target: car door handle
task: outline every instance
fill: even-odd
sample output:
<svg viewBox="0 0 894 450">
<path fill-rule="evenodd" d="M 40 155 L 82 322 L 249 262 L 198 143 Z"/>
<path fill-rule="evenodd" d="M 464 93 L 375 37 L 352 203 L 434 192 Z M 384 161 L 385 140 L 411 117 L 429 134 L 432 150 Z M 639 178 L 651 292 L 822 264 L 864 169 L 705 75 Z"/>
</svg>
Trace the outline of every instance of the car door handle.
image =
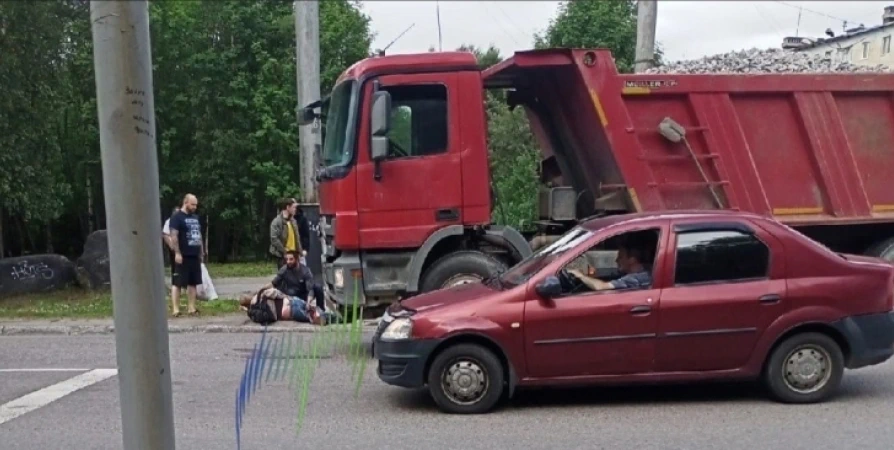
<svg viewBox="0 0 894 450">
<path fill-rule="evenodd" d="M 779 295 L 775 294 L 768 294 L 759 298 L 759 302 L 762 304 L 775 304 L 780 302 L 781 298 Z"/>
<path fill-rule="evenodd" d="M 642 314 L 646 314 L 650 312 L 651 312 L 651 306 L 645 305 L 640 305 L 634 307 L 630 309 L 630 313 L 635 315 Z"/>
</svg>

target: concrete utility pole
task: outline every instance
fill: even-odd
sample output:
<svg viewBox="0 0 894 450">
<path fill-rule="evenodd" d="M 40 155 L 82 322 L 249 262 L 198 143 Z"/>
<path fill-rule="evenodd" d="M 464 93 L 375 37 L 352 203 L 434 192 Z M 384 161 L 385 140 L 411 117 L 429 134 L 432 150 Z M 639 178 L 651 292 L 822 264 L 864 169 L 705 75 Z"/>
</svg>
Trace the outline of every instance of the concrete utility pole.
<svg viewBox="0 0 894 450">
<path fill-rule="evenodd" d="M 657 0 L 637 0 L 637 34 L 634 69 L 635 73 L 640 73 L 654 66 L 655 41 L 657 18 Z"/>
<path fill-rule="evenodd" d="M 295 17 L 297 76 L 297 97 L 299 109 L 308 104 L 320 99 L 320 87 L 319 4 L 317 0 L 295 0 Z M 317 164 L 317 153 L 320 143 L 320 136 L 322 131 L 317 128 L 322 125 L 318 123 L 303 126 L 299 126 L 299 141 L 300 139 L 302 203 L 309 204 L 317 204 L 317 189 L 315 175 Z"/>
<path fill-rule="evenodd" d="M 108 234 L 122 425 L 123 450 L 173 450 L 175 446 L 170 364 L 162 254 L 159 244 L 160 196 L 156 145 L 148 1 L 90 1 L 104 193 L 108 226 Z"/>
</svg>

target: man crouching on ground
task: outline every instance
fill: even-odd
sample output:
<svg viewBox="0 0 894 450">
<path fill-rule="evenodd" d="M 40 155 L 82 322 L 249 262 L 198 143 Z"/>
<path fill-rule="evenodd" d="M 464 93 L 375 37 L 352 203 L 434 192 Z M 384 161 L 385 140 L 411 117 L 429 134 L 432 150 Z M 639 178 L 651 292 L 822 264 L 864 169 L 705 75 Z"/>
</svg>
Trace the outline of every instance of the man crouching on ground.
<svg viewBox="0 0 894 450">
<path fill-rule="evenodd" d="M 309 303 L 311 294 L 316 302 L 316 308 L 322 312 L 326 310 L 324 294 L 322 286 L 314 282 L 313 274 L 308 267 L 299 261 L 300 255 L 299 251 L 291 250 L 285 253 L 284 264 L 279 270 L 271 283 L 264 287 L 268 288 L 273 287 L 291 297 L 297 297 Z"/>
</svg>

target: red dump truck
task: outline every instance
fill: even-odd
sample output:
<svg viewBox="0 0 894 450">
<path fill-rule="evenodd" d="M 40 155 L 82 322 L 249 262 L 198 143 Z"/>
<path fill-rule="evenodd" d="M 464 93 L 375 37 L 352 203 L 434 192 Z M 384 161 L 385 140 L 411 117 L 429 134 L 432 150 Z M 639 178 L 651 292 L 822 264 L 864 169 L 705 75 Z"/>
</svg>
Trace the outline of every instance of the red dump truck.
<svg viewBox="0 0 894 450">
<path fill-rule="evenodd" d="M 397 298 L 476 280 L 512 266 L 580 221 L 592 216 L 663 210 L 728 209 L 770 215 L 836 251 L 894 258 L 894 74 L 669 75 L 619 74 L 608 50 L 553 49 L 521 52 L 482 73 L 472 53 L 434 53 L 372 57 L 347 68 L 328 98 L 300 110 L 303 123 L 319 118 L 324 122 L 319 185 L 323 275 L 329 293 L 339 304 L 386 305 Z M 544 189 L 529 194 L 540 197 L 540 221 L 533 235 L 492 223 L 493 192 L 490 181 L 484 89 L 505 89 L 508 104 L 524 107 L 543 154 L 541 173 Z"/>
</svg>

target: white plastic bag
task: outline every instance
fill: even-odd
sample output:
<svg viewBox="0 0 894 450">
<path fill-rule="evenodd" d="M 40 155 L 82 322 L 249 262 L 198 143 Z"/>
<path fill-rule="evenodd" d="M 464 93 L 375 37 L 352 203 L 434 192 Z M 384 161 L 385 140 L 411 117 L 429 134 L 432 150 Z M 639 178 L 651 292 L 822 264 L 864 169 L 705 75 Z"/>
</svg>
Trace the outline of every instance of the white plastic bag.
<svg viewBox="0 0 894 450">
<path fill-rule="evenodd" d="M 205 264 L 201 263 L 202 279 L 202 285 L 197 287 L 197 298 L 204 301 L 210 301 L 217 300 L 218 296 L 215 289 L 208 270 Z"/>
</svg>

